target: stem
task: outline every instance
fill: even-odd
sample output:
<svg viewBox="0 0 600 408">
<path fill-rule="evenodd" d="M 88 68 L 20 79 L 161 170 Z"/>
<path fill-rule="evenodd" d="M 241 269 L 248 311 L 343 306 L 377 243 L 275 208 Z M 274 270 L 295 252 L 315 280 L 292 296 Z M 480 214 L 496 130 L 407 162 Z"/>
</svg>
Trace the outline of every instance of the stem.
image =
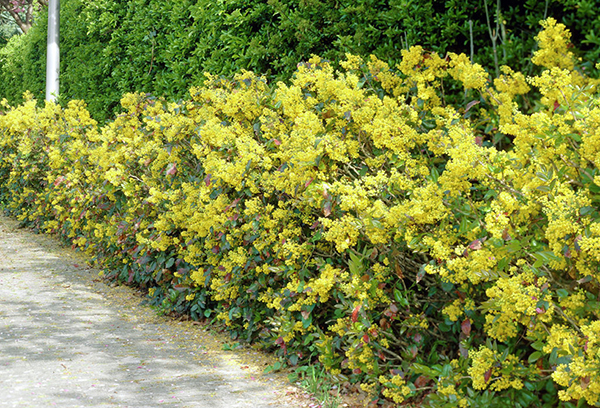
<svg viewBox="0 0 600 408">
<path fill-rule="evenodd" d="M 518 196 L 526 198 L 526 196 L 521 192 L 507 185 L 505 181 L 496 178 L 488 174 L 487 173 L 487 178 L 498 183 L 499 184 L 507 190 Z M 484 164 L 480 162 L 480 166 Z"/>
<path fill-rule="evenodd" d="M 564 313 L 560 307 L 553 302 L 552 301 L 552 305 L 557 312 L 568 322 L 569 322 L 578 333 L 579 334 L 583 336 L 583 334 L 575 321 Z"/>
<path fill-rule="evenodd" d="M 472 64 L 474 60 L 474 48 L 473 29 L 473 24 L 472 20 L 469 20 L 469 24 L 470 42 L 470 58 Z"/>
<path fill-rule="evenodd" d="M 401 361 L 405 360 L 402 357 L 388 349 L 384 347 L 382 347 L 382 351 Z"/>
<path fill-rule="evenodd" d="M 496 77 L 499 77 L 500 73 L 499 68 L 497 53 L 497 41 L 499 37 L 499 20 L 500 0 L 497 0 L 496 21 L 496 28 L 492 30 L 490 19 L 487 0 L 484 0 L 485 11 L 488 30 L 492 43 L 494 59 L 495 68 L 496 72 Z"/>
</svg>

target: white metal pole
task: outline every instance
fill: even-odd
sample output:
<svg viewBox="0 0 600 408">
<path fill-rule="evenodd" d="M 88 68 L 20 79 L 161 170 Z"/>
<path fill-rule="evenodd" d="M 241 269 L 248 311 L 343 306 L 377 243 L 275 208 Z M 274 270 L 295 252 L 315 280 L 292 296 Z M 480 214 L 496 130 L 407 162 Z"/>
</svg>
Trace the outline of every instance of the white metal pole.
<svg viewBox="0 0 600 408">
<path fill-rule="evenodd" d="M 46 100 L 51 101 L 55 101 L 59 94 L 59 72 L 60 64 L 59 41 L 59 0 L 49 0 L 48 11 L 48 28 L 47 51 L 46 78 Z"/>
</svg>

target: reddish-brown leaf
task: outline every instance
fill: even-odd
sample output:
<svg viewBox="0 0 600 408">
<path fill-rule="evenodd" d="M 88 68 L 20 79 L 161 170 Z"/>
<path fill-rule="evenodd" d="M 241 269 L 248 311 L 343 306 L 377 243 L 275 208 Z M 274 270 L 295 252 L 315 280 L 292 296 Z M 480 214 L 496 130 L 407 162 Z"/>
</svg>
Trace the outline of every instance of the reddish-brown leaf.
<svg viewBox="0 0 600 408">
<path fill-rule="evenodd" d="M 482 240 L 478 239 L 476 239 L 469 244 L 469 248 L 473 250 L 478 250 L 482 248 Z"/>
<path fill-rule="evenodd" d="M 466 105 L 465 112 L 466 113 L 474 106 L 480 103 L 480 101 L 478 100 L 473 100 Z"/>
<path fill-rule="evenodd" d="M 421 375 L 415 380 L 414 385 L 418 388 L 424 387 L 430 380 L 428 377 Z"/>
<path fill-rule="evenodd" d="M 322 118 L 325 119 L 327 119 L 333 117 L 334 113 L 333 114 L 333 110 L 329 110 L 327 111 L 322 114 Z"/>
<path fill-rule="evenodd" d="M 167 175 L 175 175 L 177 172 L 177 164 L 175 163 L 171 163 L 167 169 L 166 174 Z"/>
<path fill-rule="evenodd" d="M 332 210 L 332 202 L 328 200 L 328 201 L 325 202 L 323 210 L 324 215 L 327 217 L 331 214 Z"/>
<path fill-rule="evenodd" d="M 581 386 L 582 390 L 585 390 L 588 386 L 590 382 L 590 377 L 588 376 L 584 377 L 582 377 L 580 381 Z"/>
<path fill-rule="evenodd" d="M 358 314 L 360 310 L 361 306 L 359 305 L 355 307 L 352 313 L 351 318 L 352 322 L 357 322 L 358 318 Z"/>
<path fill-rule="evenodd" d="M 395 266 L 395 272 L 397 276 L 401 279 L 405 278 L 404 277 L 402 269 L 399 264 L 396 263 Z"/>
<path fill-rule="evenodd" d="M 467 336 L 469 336 L 471 331 L 471 322 L 469 318 L 466 318 L 461 324 L 461 331 Z"/>
</svg>

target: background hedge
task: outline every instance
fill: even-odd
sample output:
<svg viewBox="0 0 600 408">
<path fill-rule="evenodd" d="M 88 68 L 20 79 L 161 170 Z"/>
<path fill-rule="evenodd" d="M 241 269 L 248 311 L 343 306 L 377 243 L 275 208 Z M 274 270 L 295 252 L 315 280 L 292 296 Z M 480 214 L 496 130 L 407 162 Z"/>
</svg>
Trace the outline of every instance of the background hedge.
<svg viewBox="0 0 600 408">
<path fill-rule="evenodd" d="M 174 100 L 184 97 L 189 87 L 204 82 L 204 72 L 227 75 L 246 69 L 266 75 L 269 80 L 288 80 L 299 61 L 306 61 L 312 53 L 336 63 L 348 52 L 357 55 L 373 54 L 392 65 L 400 61 L 400 50 L 418 44 L 431 51 L 443 54 L 449 51 L 470 53 L 472 37 L 475 61 L 496 72 L 492 36 L 496 36 L 497 65 L 506 64 L 526 74 L 533 74 L 534 67 L 528 59 L 535 48 L 534 35 L 539 30 L 539 20 L 552 15 L 571 29 L 576 52 L 587 61 L 597 60 L 600 49 L 598 12 L 594 1 L 552 0 L 536 0 L 496 3 L 492 0 L 487 1 L 489 22 L 486 16 L 485 2 L 449 0 L 442 1 L 408 0 L 301 0 L 231 0 L 227 1 L 199 0 L 101 0 L 90 2 L 63 0 L 61 6 L 61 92 L 63 100 L 82 99 L 86 101 L 93 116 L 104 122 L 118 107 L 119 99 L 124 92 L 141 91 Z M 39 99 L 43 98 L 46 24 L 45 15 L 40 15 L 37 25 L 25 37 L 13 37 L 10 44 L 0 52 L 0 98 L 6 98 L 13 104 L 21 102 L 23 90 L 28 89 Z"/>
</svg>

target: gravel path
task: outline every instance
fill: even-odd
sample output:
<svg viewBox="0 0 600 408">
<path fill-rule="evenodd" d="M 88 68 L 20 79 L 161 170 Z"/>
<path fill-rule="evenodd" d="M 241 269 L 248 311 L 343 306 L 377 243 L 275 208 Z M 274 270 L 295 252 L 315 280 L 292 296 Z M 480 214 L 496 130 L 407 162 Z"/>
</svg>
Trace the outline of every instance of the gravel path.
<svg viewBox="0 0 600 408">
<path fill-rule="evenodd" d="M 202 326 L 157 316 L 150 308 L 140 305 L 141 300 L 131 289 L 122 286 L 110 287 L 98 279 L 98 271 L 87 268 L 80 255 L 59 245 L 52 238 L 16 228 L 14 220 L 0 217 L 0 407 L 157 407 L 161 406 L 221 408 L 300 407 L 309 405 L 296 389 L 283 382 L 281 377 L 261 375 L 266 357 L 252 349 L 230 352 L 223 351 L 220 342 Z"/>
</svg>

